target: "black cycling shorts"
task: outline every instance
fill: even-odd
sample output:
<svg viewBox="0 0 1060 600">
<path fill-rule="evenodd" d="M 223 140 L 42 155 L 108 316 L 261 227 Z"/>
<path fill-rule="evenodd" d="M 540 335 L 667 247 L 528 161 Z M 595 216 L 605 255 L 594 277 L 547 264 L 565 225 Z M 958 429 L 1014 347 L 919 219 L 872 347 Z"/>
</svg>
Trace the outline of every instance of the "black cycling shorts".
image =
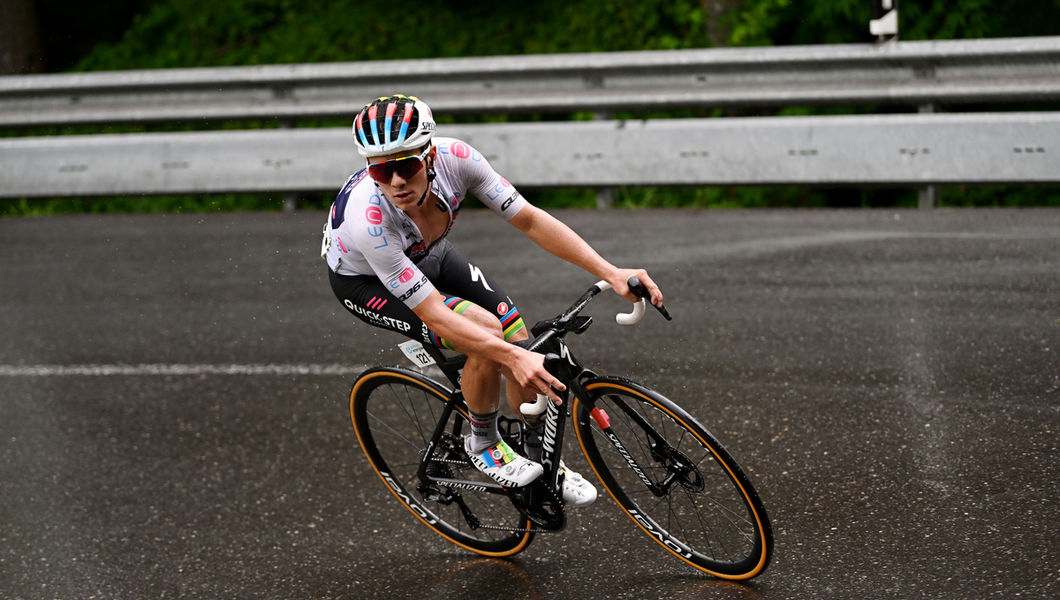
<svg viewBox="0 0 1060 600">
<path fill-rule="evenodd" d="M 525 327 L 519 312 L 512 301 L 493 279 L 486 275 L 447 240 L 443 239 L 432 247 L 429 253 L 416 264 L 443 296 L 445 304 L 460 315 L 473 303 L 489 311 L 497 317 L 502 326 L 505 341 Z M 412 339 L 441 348 L 453 349 L 449 342 L 430 330 L 409 307 L 392 295 L 386 286 L 374 275 L 339 275 L 329 269 L 329 279 L 335 295 L 351 313 L 368 324 L 400 333 Z"/>
</svg>

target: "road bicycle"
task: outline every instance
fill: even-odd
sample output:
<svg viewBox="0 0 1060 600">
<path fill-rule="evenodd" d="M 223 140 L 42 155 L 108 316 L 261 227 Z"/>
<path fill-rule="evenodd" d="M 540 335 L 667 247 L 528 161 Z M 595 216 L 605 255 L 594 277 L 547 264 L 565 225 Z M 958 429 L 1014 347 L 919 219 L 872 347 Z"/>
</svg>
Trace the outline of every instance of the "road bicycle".
<svg viewBox="0 0 1060 600">
<path fill-rule="evenodd" d="M 438 382 L 420 371 L 397 367 L 373 367 L 357 377 L 350 394 L 350 412 L 357 438 L 370 463 L 390 491 L 423 523 L 450 542 L 477 554 L 493 557 L 510 557 L 526 549 L 537 534 L 562 530 L 566 522 L 560 463 L 566 420 L 571 419 L 578 443 L 597 479 L 631 520 L 662 547 L 695 568 L 723 579 L 744 580 L 762 573 L 770 562 L 773 546 L 771 525 L 761 501 L 745 473 L 718 440 L 689 413 L 654 390 L 624 378 L 600 375 L 582 366 L 563 341 L 567 333 L 584 334 L 593 318 L 579 315 L 593 297 L 611 286 L 601 280 L 557 317 L 539 322 L 531 330 L 534 337 L 519 343 L 546 356 L 545 367 L 567 386 L 559 406 L 540 394 L 536 403 L 523 404 L 520 410 L 528 415 L 544 412 L 543 475 L 527 486 L 512 489 L 495 482 L 471 466 L 461 439 L 469 430 L 467 409 L 459 385 L 460 370 L 467 357 L 449 355 L 413 341 L 401 345 L 416 365 L 442 371 L 450 385 Z M 633 324 L 643 317 L 648 292 L 634 277 L 629 285 L 640 298 L 631 313 L 615 315 L 620 324 Z M 499 430 L 511 448 L 522 448 L 523 421 L 500 416 Z M 669 320 L 665 307 L 658 310 Z"/>
</svg>

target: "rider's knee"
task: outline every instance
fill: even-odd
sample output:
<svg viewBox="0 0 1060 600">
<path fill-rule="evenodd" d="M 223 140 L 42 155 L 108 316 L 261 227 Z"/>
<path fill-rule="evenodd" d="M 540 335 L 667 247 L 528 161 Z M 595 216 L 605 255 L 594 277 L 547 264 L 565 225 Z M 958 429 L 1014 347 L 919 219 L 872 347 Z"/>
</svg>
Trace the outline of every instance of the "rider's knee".
<svg viewBox="0 0 1060 600">
<path fill-rule="evenodd" d="M 508 337 L 507 341 L 512 343 L 522 341 L 528 339 L 529 335 L 528 331 L 526 327 L 522 327 Z"/>
<path fill-rule="evenodd" d="M 496 317 L 488 311 L 476 305 L 471 305 L 462 315 L 470 319 L 477 325 L 487 330 L 496 337 L 503 338 L 503 330 L 499 321 Z"/>
</svg>

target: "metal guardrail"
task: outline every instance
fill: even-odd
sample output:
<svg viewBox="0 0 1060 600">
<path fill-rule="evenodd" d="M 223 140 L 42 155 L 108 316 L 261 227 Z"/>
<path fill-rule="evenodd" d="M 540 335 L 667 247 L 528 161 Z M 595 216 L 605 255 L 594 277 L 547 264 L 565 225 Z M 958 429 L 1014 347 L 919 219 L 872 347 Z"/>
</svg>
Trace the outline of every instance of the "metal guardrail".
<svg viewBox="0 0 1060 600">
<path fill-rule="evenodd" d="M 292 120 L 313 117 L 351 117 L 368 98 L 403 90 L 428 100 L 438 113 L 525 113 L 651 109 L 849 104 L 952 104 L 1060 100 L 1060 36 L 999 39 L 888 43 L 877 45 L 829 45 L 488 57 L 64 74 L 0 77 L 0 127 L 135 122 L 161 122 L 260 119 Z"/>
<path fill-rule="evenodd" d="M 858 104 L 962 105 L 970 102 L 1017 103 L 1060 100 L 1060 36 L 1015 39 L 554 55 L 144 71 L 0 77 L 0 127 L 91 124 L 274 119 L 287 123 L 310 117 L 352 117 L 366 99 L 398 90 L 428 99 L 438 113 L 531 113 L 727 106 Z M 440 126 L 440 135 L 460 137 L 482 150 L 500 172 L 522 187 L 650 185 L 929 185 L 947 183 L 1060 183 L 1060 111 L 998 113 L 858 115 L 815 117 L 568 121 Z M 328 129 L 280 129 L 144 134 L 0 138 L 0 197 L 173 193 L 334 191 L 360 163 L 347 127 Z"/>
<path fill-rule="evenodd" d="M 659 185 L 919 185 L 939 183 L 1043 183 L 1060 181 L 1060 112 L 921 114 L 823 117 L 777 117 L 452 125 L 441 128 L 440 135 L 458 137 L 480 150 L 495 168 L 520 187 Z M 362 167 L 348 128 L 257 130 L 0 139 L 0 195 L 20 197 L 106 194 L 336 191 L 347 175 Z M 449 152 L 449 146 L 440 142 L 440 152 Z"/>
</svg>

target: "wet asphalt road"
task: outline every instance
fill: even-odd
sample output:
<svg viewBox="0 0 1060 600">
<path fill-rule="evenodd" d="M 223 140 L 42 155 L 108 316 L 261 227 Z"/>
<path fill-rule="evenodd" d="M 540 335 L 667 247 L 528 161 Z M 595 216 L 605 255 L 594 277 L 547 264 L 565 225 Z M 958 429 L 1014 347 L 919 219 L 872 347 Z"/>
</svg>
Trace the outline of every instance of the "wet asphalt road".
<svg viewBox="0 0 1060 600">
<path fill-rule="evenodd" d="M 618 328 L 608 316 L 624 305 L 611 297 L 595 302 L 596 325 L 570 345 L 586 365 L 653 385 L 697 415 L 741 461 L 763 497 L 774 524 L 777 548 L 770 570 L 749 584 L 731 584 L 700 575 L 653 544 L 606 498 L 572 516 L 566 532 L 539 536 L 525 553 L 509 561 L 478 559 L 427 531 L 393 500 L 360 455 L 345 406 L 353 376 L 366 364 L 398 363 L 397 338 L 356 324 L 333 299 L 317 252 L 323 213 L 88 217 L 0 220 L 0 595 L 6 598 L 935 598 L 1054 598 L 1060 596 L 1060 455 L 1060 210 L 735 212 L 675 211 L 557 212 L 617 264 L 646 266 L 663 286 L 675 322 L 650 317 L 635 328 Z M 530 246 L 488 213 L 462 213 L 452 238 L 483 267 L 505 282 L 529 322 L 552 315 L 592 283 L 592 278 Z"/>
</svg>

